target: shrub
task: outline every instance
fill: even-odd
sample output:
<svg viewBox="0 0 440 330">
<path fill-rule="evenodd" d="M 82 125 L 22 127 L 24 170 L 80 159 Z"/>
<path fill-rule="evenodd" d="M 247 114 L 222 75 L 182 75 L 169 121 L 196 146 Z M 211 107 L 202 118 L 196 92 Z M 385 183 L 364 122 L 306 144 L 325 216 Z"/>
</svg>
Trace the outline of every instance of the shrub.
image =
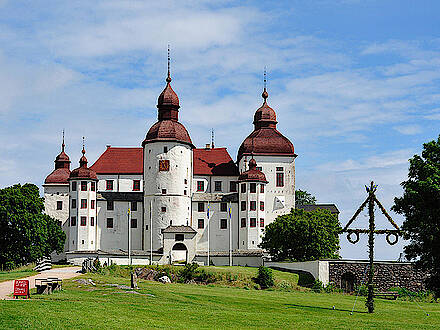
<svg viewBox="0 0 440 330">
<path fill-rule="evenodd" d="M 261 287 L 261 288 L 265 289 L 273 286 L 274 284 L 274 279 L 272 271 L 270 268 L 262 266 L 261 265 L 258 269 L 258 273 L 256 281 Z"/>
<path fill-rule="evenodd" d="M 196 263 L 192 263 L 190 264 L 186 264 L 183 269 L 179 272 L 179 282 L 187 283 L 188 282 L 192 280 L 197 276 L 197 272 L 198 264 Z"/>
<path fill-rule="evenodd" d="M 320 280 L 315 280 L 311 289 L 315 292 L 319 292 L 317 293 L 323 292 L 325 288 L 323 284 Z"/>
</svg>

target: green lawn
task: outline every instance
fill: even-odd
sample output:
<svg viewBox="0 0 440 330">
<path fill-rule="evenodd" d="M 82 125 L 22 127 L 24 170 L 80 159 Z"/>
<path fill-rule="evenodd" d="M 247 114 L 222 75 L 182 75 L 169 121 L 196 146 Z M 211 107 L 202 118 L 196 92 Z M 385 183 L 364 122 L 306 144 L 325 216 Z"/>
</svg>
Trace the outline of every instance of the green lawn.
<svg viewBox="0 0 440 330">
<path fill-rule="evenodd" d="M 127 278 L 97 275 L 81 275 L 85 279 L 92 278 L 98 286 L 82 285 L 72 281 L 65 281 L 64 291 L 55 293 L 49 296 L 33 296 L 31 301 L 0 301 L 0 328 L 171 328 L 299 328 L 343 328 L 347 329 L 366 328 L 391 329 L 419 329 L 440 328 L 440 305 L 433 303 L 418 303 L 431 314 L 427 317 L 414 302 L 376 300 L 376 313 L 371 315 L 366 313 L 363 296 L 359 298 L 354 314 L 349 315 L 356 297 L 340 294 L 321 294 L 309 292 L 293 291 L 289 292 L 279 291 L 248 290 L 240 288 L 184 284 L 163 284 L 155 282 L 140 281 L 138 292 L 142 294 L 134 294 L 122 289 L 105 286 L 105 283 L 129 284 Z"/>
<path fill-rule="evenodd" d="M 30 264 L 26 266 L 25 266 L 9 271 L 0 271 L 0 282 L 22 278 L 38 274 L 38 272 L 33 271 L 33 267 L 35 267 L 35 264 Z"/>
</svg>

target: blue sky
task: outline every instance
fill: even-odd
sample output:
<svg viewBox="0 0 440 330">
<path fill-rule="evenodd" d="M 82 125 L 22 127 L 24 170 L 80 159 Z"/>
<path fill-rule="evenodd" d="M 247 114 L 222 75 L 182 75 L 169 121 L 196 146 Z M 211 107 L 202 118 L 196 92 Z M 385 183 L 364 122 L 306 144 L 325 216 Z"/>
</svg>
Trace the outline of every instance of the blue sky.
<svg viewBox="0 0 440 330">
<path fill-rule="evenodd" d="M 157 98 L 164 86 L 167 43 L 171 44 L 173 86 L 181 100 L 180 117 L 197 147 L 209 142 L 211 127 L 215 130 L 217 146 L 226 146 L 234 160 L 239 145 L 252 129 L 252 116 L 261 103 L 262 69 L 267 65 L 268 75 L 269 104 L 277 111 L 279 130 L 291 139 L 297 153 L 297 188 L 309 190 L 322 203 L 335 203 L 341 210 L 340 221 L 345 224 L 366 196 L 362 186 L 372 180 L 379 184 L 378 196 L 386 208 L 390 209 L 394 197 L 402 194 L 400 183 L 406 178 L 409 158 L 420 151 L 423 143 L 437 138 L 440 132 L 440 20 L 440 3 L 433 1 L 318 0 L 314 1 L 216 1 L 94 1 L 92 6 L 90 1 L 0 1 L 0 188 L 16 183 L 32 182 L 40 185 L 53 168 L 53 161 L 59 150 L 62 129 L 66 130 L 67 151 L 75 168 L 80 155 L 81 137 L 85 135 L 89 162 L 95 161 L 107 144 L 118 146 L 139 146 L 149 127 L 155 122 Z M 348 258 L 367 258 L 366 237 L 353 247 L 341 236 L 342 256 Z M 387 247 L 384 237 L 378 237 L 376 259 L 397 259 L 403 244 Z M 377 213 L 378 226 L 385 229 L 386 221 Z M 361 214 L 359 226 L 367 226 L 367 218 Z M 401 216 L 392 214 L 400 224 Z"/>
</svg>

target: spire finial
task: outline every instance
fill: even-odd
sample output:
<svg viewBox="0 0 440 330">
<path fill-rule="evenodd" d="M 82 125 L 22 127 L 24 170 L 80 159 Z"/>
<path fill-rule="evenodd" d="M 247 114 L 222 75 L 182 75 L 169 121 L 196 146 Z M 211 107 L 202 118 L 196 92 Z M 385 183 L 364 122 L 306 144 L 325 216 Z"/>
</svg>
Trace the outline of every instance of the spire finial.
<svg viewBox="0 0 440 330">
<path fill-rule="evenodd" d="M 82 139 L 83 141 L 83 145 L 82 154 L 85 155 L 85 138 L 83 135 Z"/>
<path fill-rule="evenodd" d="M 172 79 L 171 80 L 170 73 L 170 46 L 168 43 L 167 56 L 167 75 L 166 82 L 169 83 L 170 83 Z"/>
<path fill-rule="evenodd" d="M 266 65 L 264 68 L 264 75 L 263 84 L 264 88 L 263 91 L 262 96 L 264 100 L 264 103 L 266 103 L 266 99 L 268 98 L 268 94 L 266 89 L 267 87 L 267 80 Z"/>
<path fill-rule="evenodd" d="M 211 147 L 213 150 L 214 146 L 214 130 L 212 127 L 211 132 Z"/>
<path fill-rule="evenodd" d="M 65 132 L 63 128 L 62 133 L 62 152 L 64 152 L 65 148 L 65 140 L 64 142 Z"/>
</svg>

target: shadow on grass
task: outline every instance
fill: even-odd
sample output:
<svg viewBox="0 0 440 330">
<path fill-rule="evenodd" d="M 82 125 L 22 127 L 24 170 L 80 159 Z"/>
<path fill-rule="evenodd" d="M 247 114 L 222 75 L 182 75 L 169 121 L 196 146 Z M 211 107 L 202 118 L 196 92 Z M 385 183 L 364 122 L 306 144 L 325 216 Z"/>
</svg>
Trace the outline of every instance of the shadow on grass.
<svg viewBox="0 0 440 330">
<path fill-rule="evenodd" d="M 326 310 L 343 312 L 347 312 L 351 313 L 351 310 L 335 308 L 336 309 L 326 307 L 312 306 L 307 305 L 291 304 L 284 304 L 289 308 L 298 308 L 313 309 Z M 353 311 L 353 313 L 364 314 L 369 313 L 366 311 Z"/>
</svg>

